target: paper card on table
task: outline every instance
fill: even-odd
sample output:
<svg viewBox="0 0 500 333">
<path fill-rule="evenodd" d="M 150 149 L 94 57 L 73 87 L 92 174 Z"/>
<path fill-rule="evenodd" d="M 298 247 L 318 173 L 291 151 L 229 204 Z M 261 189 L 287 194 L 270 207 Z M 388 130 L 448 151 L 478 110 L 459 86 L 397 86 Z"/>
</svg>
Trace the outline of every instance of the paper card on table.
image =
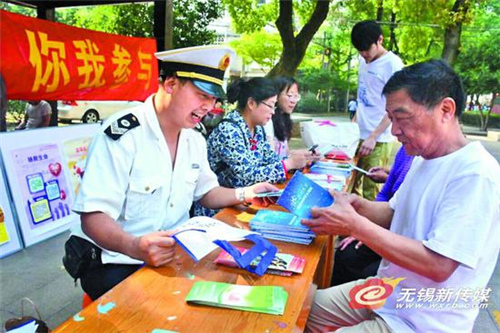
<svg viewBox="0 0 500 333">
<path fill-rule="evenodd" d="M 188 303 L 228 308 L 245 311 L 256 312 L 277 315 L 283 315 L 288 297 L 287 293 L 282 287 L 276 286 L 255 286 L 237 285 L 225 283 L 205 281 L 196 281 L 185 299 Z"/>
<path fill-rule="evenodd" d="M 198 216 L 190 219 L 179 227 L 173 237 L 180 246 L 196 261 L 198 261 L 218 247 L 213 241 L 215 240 L 238 241 L 243 240 L 245 236 L 256 233 L 248 230 L 234 228 L 225 223 L 212 218 L 202 216 Z"/>
<path fill-rule="evenodd" d="M 241 214 L 236 215 L 236 219 L 239 221 L 243 222 L 247 222 L 247 223 L 256 215 L 254 214 L 250 214 L 246 212 L 239 213 Z"/>
<path fill-rule="evenodd" d="M 333 204 L 334 200 L 327 190 L 306 177 L 301 172 L 296 172 L 285 188 L 283 193 L 276 203 L 287 209 L 294 214 L 302 218 L 307 218 L 311 217 L 310 211 L 312 207 L 326 207 Z"/>
<path fill-rule="evenodd" d="M 295 256 L 290 254 L 281 253 L 277 253 L 275 257 L 271 263 L 268 267 L 266 273 L 275 274 L 280 271 L 290 273 L 291 276 L 293 272 L 298 274 L 302 273 L 305 265 L 305 259 L 300 257 Z M 232 256 L 227 253 L 226 251 L 222 250 L 214 262 L 225 266 L 232 267 L 239 267 L 235 261 Z M 243 254 L 249 250 L 239 247 L 236 248 Z M 250 265 L 256 266 L 260 260 L 256 259 Z"/>
</svg>

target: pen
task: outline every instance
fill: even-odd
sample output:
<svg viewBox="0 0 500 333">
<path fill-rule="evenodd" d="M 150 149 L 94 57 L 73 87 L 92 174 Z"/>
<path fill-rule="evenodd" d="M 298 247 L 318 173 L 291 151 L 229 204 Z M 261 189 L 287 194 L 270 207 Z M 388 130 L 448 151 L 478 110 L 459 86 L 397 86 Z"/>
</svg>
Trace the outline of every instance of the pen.
<svg viewBox="0 0 500 333">
<path fill-rule="evenodd" d="M 368 175 L 369 173 L 369 172 L 352 164 L 349 164 L 352 168 L 363 173 Z"/>
</svg>

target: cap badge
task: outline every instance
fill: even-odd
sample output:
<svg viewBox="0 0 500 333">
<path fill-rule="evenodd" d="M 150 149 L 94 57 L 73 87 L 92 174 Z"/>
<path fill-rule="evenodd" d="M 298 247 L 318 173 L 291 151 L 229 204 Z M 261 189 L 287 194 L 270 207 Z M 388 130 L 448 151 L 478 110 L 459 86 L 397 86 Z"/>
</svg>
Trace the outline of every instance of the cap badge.
<svg viewBox="0 0 500 333">
<path fill-rule="evenodd" d="M 221 59 L 219 63 L 219 67 L 218 68 L 223 71 L 224 71 L 229 67 L 230 61 L 230 54 L 228 53 L 226 53 Z"/>
</svg>

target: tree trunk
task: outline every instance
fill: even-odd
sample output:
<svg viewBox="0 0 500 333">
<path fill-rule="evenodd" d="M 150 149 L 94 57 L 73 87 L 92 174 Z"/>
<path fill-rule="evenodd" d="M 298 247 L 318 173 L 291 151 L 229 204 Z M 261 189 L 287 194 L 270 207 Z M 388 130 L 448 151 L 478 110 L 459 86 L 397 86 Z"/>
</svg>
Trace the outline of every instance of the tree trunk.
<svg viewBox="0 0 500 333">
<path fill-rule="evenodd" d="M 494 104 L 495 100 L 500 94 L 500 93 L 493 93 L 492 96 L 491 103 L 490 101 L 489 109 L 486 115 L 484 124 L 483 125 L 482 129 L 483 131 L 487 131 L 490 117 Z"/>
<path fill-rule="evenodd" d="M 397 54 L 398 52 L 399 54 L 399 49 L 397 43 L 395 32 L 396 25 L 396 12 L 392 11 L 391 16 L 390 33 L 390 37 L 389 48 L 388 46 L 389 51 L 392 51 Z"/>
<path fill-rule="evenodd" d="M 381 22 L 383 21 L 383 0 L 378 0 L 377 12 L 376 21 Z"/>
<path fill-rule="evenodd" d="M 474 94 L 475 99 L 474 106 L 478 107 L 478 111 L 480 116 L 480 125 L 479 129 L 482 130 L 484 127 L 485 121 L 484 116 L 482 112 L 481 106 L 479 102 L 479 94 Z"/>
<path fill-rule="evenodd" d="M 457 57 L 459 52 L 461 32 L 462 30 L 462 24 L 465 18 L 467 12 L 469 8 L 469 0 L 456 0 L 452 10 L 451 15 L 460 17 L 451 24 L 447 26 L 445 30 L 444 45 L 442 54 L 442 58 L 446 60 L 450 65 L 453 64 Z"/>
<path fill-rule="evenodd" d="M 294 37 L 293 16 L 293 2 L 288 0 L 280 0 L 279 16 L 276 21 L 276 25 L 280 34 L 283 47 L 283 51 L 278 62 L 268 74 L 267 77 L 273 77 L 283 75 L 293 76 L 301 62 L 304 56 L 308 46 L 313 37 L 327 16 L 329 8 L 330 0 L 321 0 L 317 1 L 314 11 L 309 20 L 298 34 Z"/>
</svg>

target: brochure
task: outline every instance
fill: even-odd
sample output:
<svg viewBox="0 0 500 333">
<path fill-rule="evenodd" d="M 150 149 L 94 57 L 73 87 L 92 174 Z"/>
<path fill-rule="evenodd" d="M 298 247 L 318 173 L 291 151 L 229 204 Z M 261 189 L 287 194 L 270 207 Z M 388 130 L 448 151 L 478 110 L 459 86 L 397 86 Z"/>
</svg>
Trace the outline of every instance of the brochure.
<svg viewBox="0 0 500 333">
<path fill-rule="evenodd" d="M 303 258 L 294 256 L 294 255 L 282 253 L 277 253 L 267 270 L 266 273 L 290 276 L 294 273 L 298 274 L 302 273 L 305 265 L 305 259 Z M 219 255 L 214 262 L 218 264 L 230 267 L 239 267 L 235 261 L 232 256 L 227 253 L 226 251 L 222 250 Z M 249 250 L 241 247 L 236 248 L 243 254 Z M 257 266 L 259 262 L 259 259 L 255 259 L 250 265 Z"/>
<path fill-rule="evenodd" d="M 181 247 L 197 262 L 218 247 L 213 241 L 215 240 L 238 241 L 243 240 L 245 236 L 256 233 L 251 231 L 232 227 L 225 223 L 212 218 L 200 216 L 189 219 L 177 229 L 178 231 L 172 236 Z"/>
<path fill-rule="evenodd" d="M 290 180 L 285 188 L 283 193 L 277 201 L 277 203 L 287 209 L 292 213 L 302 218 L 311 218 L 310 211 L 312 207 L 326 207 L 333 204 L 334 200 L 327 190 L 322 187 L 299 172 L 296 172 Z"/>
<path fill-rule="evenodd" d="M 234 309 L 244 311 L 256 312 L 277 315 L 283 315 L 288 297 L 287 293 L 282 287 L 276 286 L 249 286 L 207 281 L 196 281 L 185 299 L 189 303 Z"/>
</svg>

